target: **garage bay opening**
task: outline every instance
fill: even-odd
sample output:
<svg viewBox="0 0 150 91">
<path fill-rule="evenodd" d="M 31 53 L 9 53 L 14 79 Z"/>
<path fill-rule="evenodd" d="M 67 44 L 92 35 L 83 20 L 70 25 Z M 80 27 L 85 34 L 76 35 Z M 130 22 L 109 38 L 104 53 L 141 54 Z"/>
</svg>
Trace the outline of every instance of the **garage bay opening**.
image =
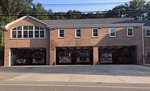
<svg viewBox="0 0 150 91">
<path fill-rule="evenodd" d="M 81 65 L 87 64 L 91 64 L 92 66 L 93 62 L 93 47 L 57 47 L 56 50 L 56 64 L 58 65 L 63 64 L 67 65 L 65 64 L 83 64 Z"/>
<path fill-rule="evenodd" d="M 19 48 L 15 48 L 11 49 L 11 56 L 10 61 L 11 59 L 11 65 L 45 65 L 46 63 L 46 49 L 45 48 L 33 49 Z"/>
<path fill-rule="evenodd" d="M 102 46 L 104 47 L 99 47 L 99 63 L 102 64 L 137 64 L 137 47 L 135 46 Z"/>
</svg>

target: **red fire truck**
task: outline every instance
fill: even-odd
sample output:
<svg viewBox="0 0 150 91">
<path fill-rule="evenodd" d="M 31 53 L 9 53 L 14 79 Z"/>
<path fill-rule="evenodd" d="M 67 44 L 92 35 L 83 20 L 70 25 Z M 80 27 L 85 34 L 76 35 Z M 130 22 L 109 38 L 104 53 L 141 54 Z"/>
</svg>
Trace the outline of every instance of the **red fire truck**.
<svg viewBox="0 0 150 91">
<path fill-rule="evenodd" d="M 77 52 L 76 53 L 76 63 L 90 63 L 89 54 L 89 52 L 87 51 L 79 51 Z"/>
<path fill-rule="evenodd" d="M 59 63 L 71 63 L 72 61 L 72 59 L 71 52 L 60 52 L 59 55 Z"/>
</svg>

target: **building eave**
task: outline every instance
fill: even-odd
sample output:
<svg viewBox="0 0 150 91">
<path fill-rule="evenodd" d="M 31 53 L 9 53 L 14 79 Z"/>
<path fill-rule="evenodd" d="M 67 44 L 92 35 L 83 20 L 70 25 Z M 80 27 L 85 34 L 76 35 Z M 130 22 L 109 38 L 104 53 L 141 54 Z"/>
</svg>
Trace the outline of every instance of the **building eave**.
<svg viewBox="0 0 150 91">
<path fill-rule="evenodd" d="M 48 26 L 47 23 L 44 22 L 38 19 L 31 16 L 24 16 L 20 18 L 7 24 L 8 25 L 5 25 L 4 29 L 7 30 L 9 26 L 24 19 L 28 17 L 41 23 L 47 26 Z"/>
</svg>

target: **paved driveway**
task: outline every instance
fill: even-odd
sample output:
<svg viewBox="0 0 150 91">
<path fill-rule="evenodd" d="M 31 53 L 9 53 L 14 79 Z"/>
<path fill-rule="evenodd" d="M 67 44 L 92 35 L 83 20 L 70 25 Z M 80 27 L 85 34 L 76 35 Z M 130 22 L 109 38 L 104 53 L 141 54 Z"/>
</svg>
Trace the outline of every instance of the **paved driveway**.
<svg viewBox="0 0 150 91">
<path fill-rule="evenodd" d="M 139 83 L 150 84 L 150 67 L 143 66 L 139 65 L 101 65 L 93 66 L 85 65 L 87 66 L 76 65 L 78 66 L 72 65 L 64 65 L 62 66 L 35 66 L 13 67 L 0 67 L 0 81 L 42 81 L 61 82 L 93 82 L 112 83 Z"/>
</svg>

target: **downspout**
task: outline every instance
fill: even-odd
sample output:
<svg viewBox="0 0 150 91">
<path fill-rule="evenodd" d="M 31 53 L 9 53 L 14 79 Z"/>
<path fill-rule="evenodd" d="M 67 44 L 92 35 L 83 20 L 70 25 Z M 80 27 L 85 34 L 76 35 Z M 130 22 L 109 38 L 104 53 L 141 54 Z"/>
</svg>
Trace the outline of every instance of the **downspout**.
<svg viewBox="0 0 150 91">
<path fill-rule="evenodd" d="M 143 56 L 143 64 L 145 64 L 145 51 L 144 38 L 144 34 L 143 25 L 142 28 L 142 44 Z"/>
<path fill-rule="evenodd" d="M 48 54 L 47 58 L 48 56 L 47 60 L 48 58 L 47 65 L 50 65 L 50 59 L 51 61 L 50 57 L 51 53 L 50 55 L 51 50 L 50 52 L 51 44 L 51 40 L 50 42 L 51 38 L 51 34 L 50 36 L 51 29 L 48 25 L 47 27 L 47 30 L 49 30 L 45 33 L 47 34 L 48 32 L 47 38 L 48 36 L 48 47 L 47 52 L 48 50 Z"/>
</svg>

